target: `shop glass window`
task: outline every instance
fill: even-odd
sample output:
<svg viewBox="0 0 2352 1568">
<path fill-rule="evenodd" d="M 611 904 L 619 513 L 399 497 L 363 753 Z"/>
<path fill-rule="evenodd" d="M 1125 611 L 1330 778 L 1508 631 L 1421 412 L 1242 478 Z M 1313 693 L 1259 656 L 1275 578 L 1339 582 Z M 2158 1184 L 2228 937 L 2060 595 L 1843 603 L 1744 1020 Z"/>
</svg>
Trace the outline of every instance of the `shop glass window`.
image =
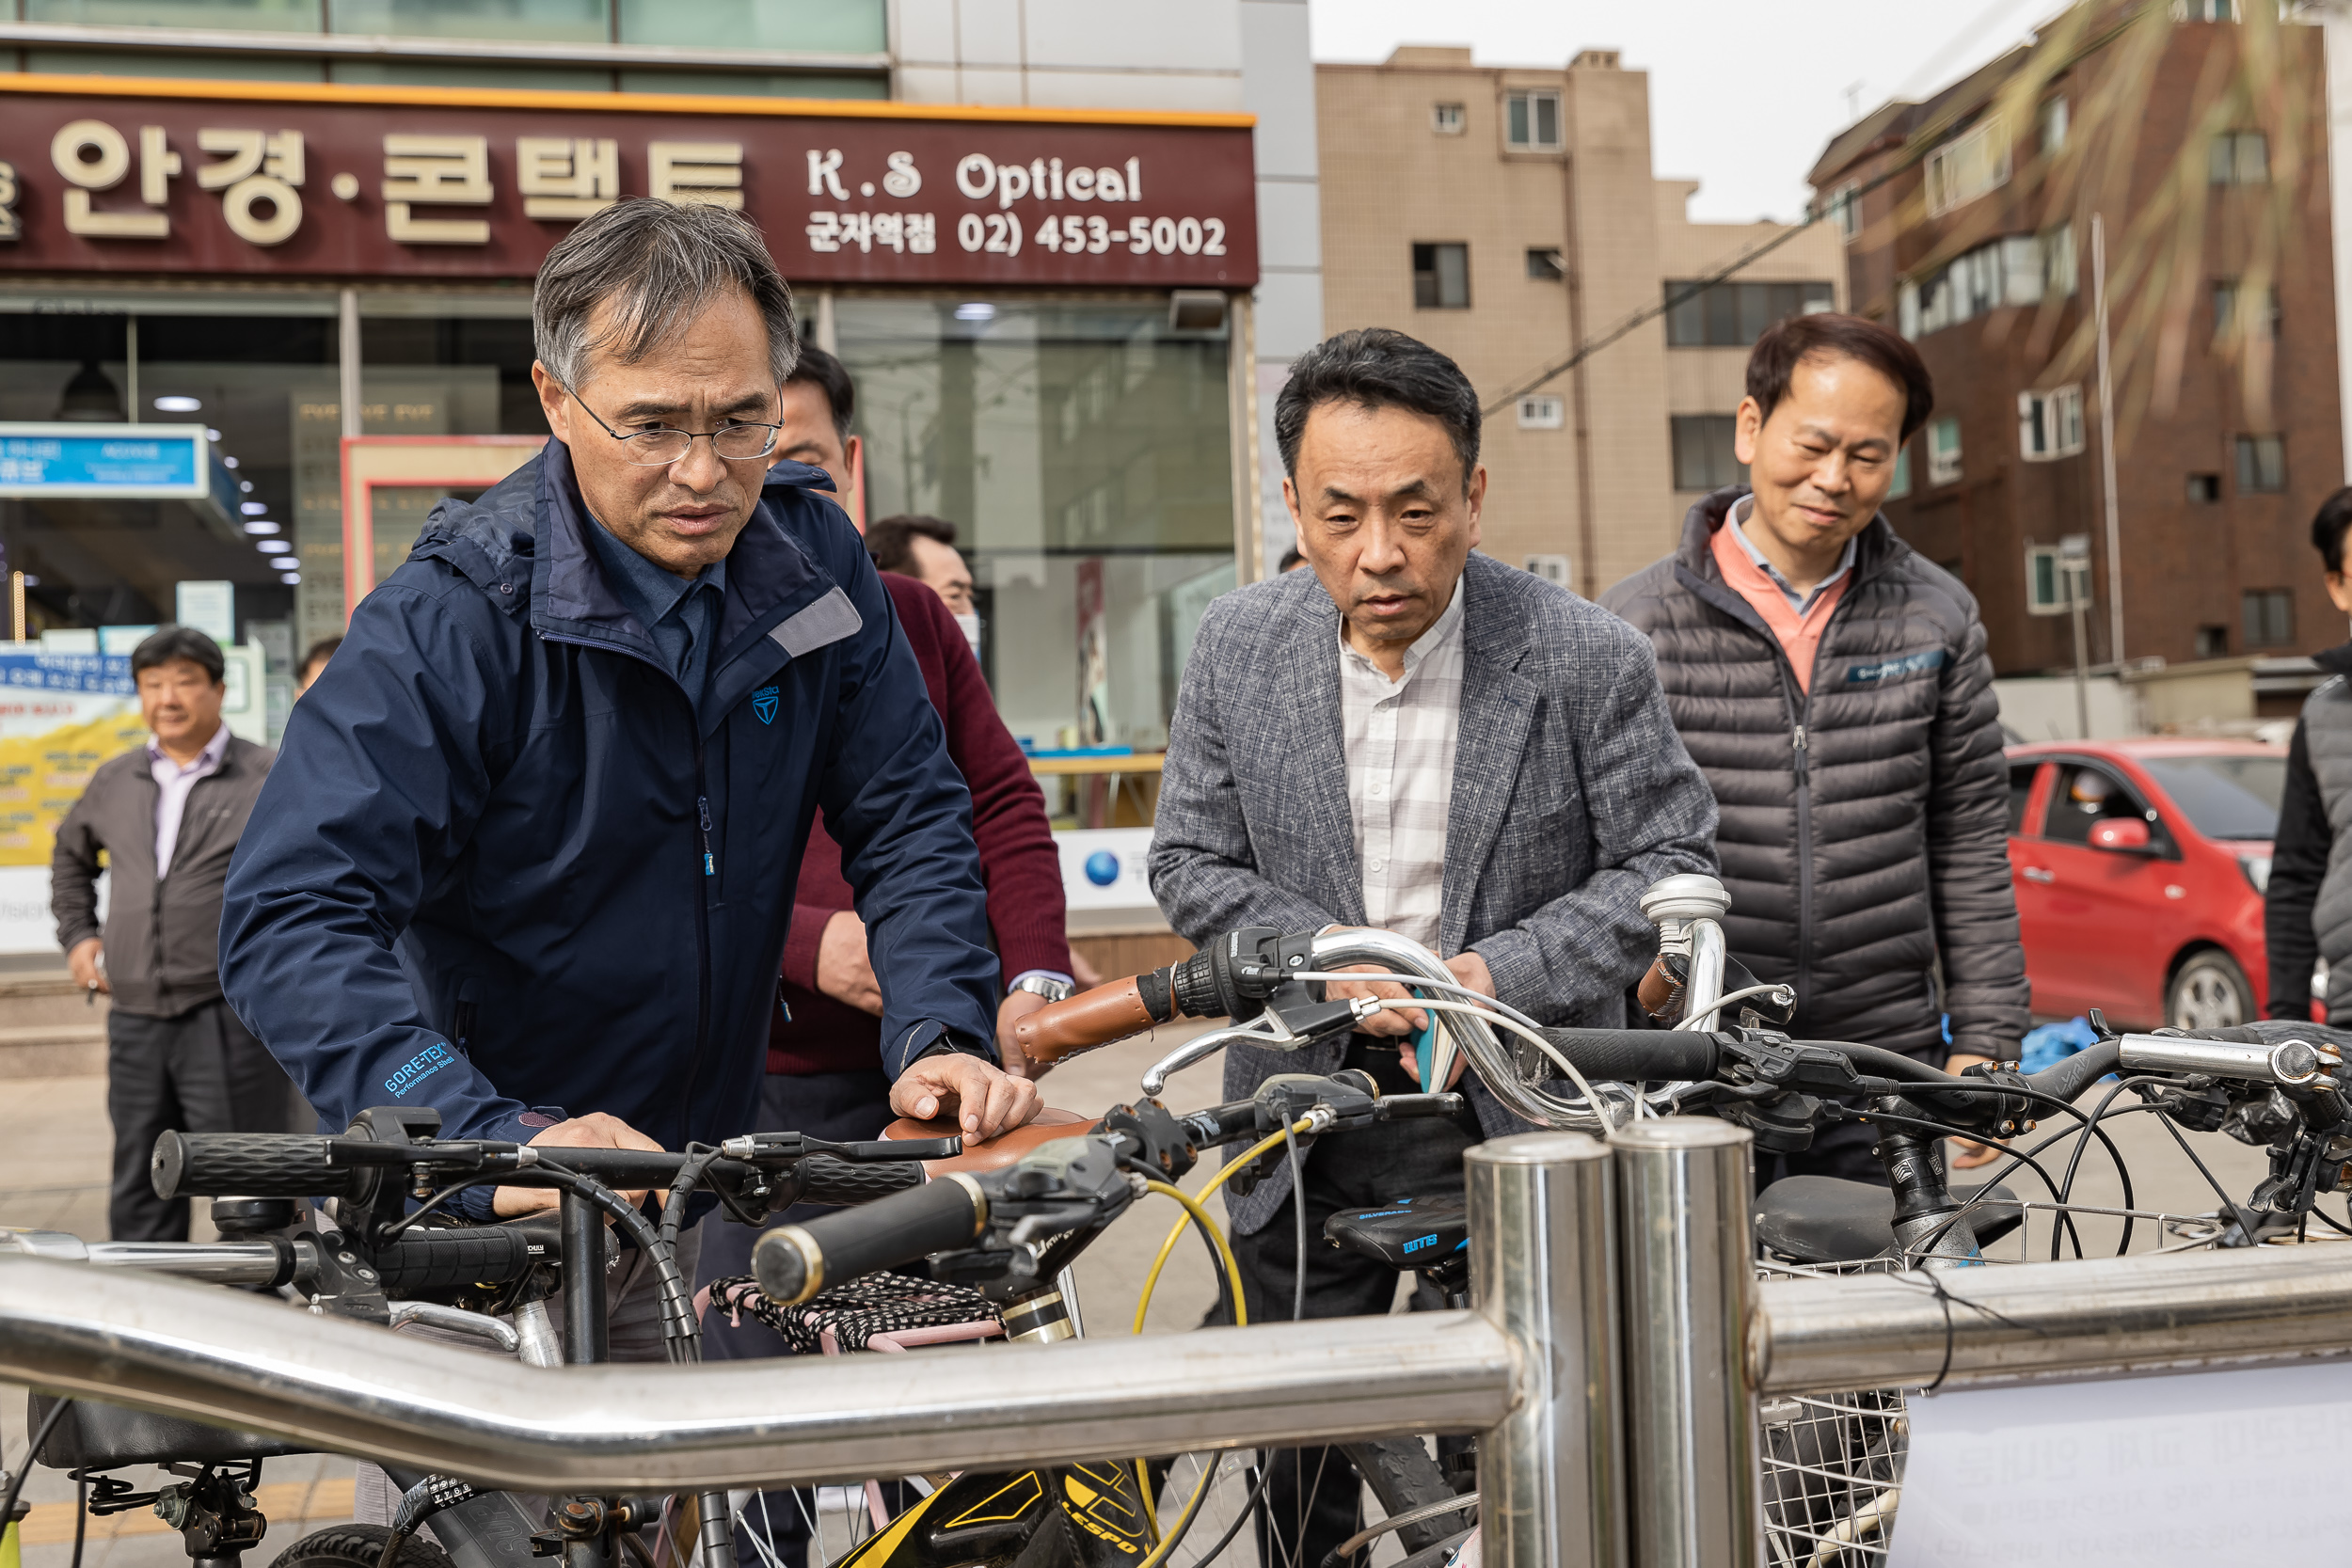
<svg viewBox="0 0 2352 1568">
<path fill-rule="evenodd" d="M 312 558 L 299 522 L 321 482 L 304 467 L 303 406 L 335 402 L 337 333 L 332 296 L 260 296 L 230 312 L 225 300 L 156 301 L 137 310 L 90 309 L 104 302 L 17 295 L 0 308 L 0 421 L 197 424 L 211 435 L 212 486 L 202 500 L 0 498 L 0 548 L 6 570 L 25 573 L 27 634 L 150 626 L 173 618 L 180 581 L 230 581 L 238 639 L 265 649 L 273 736 L 285 709 L 300 599 L 321 579 L 330 582 L 340 628 L 340 539 L 331 566 Z M 330 468 L 322 485 L 330 496 L 337 486 Z"/>
<path fill-rule="evenodd" d="M 447 38 L 516 38 L 546 42 L 610 42 L 612 37 L 609 0 L 331 0 L 328 15 L 330 30 L 339 34 L 392 35 Z"/>
<path fill-rule="evenodd" d="M 106 25 L 153 25 L 226 30 L 319 32 L 323 24 L 323 0 L 24 0 L 22 15 L 25 22 Z"/>
<path fill-rule="evenodd" d="M 1789 316 L 1828 310 L 1834 307 L 1834 286 L 1828 282 L 1719 282 L 1701 290 L 1694 279 L 1669 279 L 1664 283 L 1669 347 L 1750 347 L 1770 325 Z"/>
<path fill-rule="evenodd" d="M 618 41 L 628 44 L 770 49 L 822 53 L 881 53 L 888 47 L 884 0 L 699 0 L 688 6 L 669 0 L 618 0 Z M 827 87 L 814 96 L 840 96 L 838 87 Z"/>
<path fill-rule="evenodd" d="M 1456 243 L 1415 244 L 1411 248 L 1413 274 L 1414 302 L 1416 309 L 1469 309 L 1470 302 L 1467 245 Z"/>
<path fill-rule="evenodd" d="M 1513 150 L 1556 150 L 1562 146 L 1559 93 L 1543 91 L 1522 91 L 1506 94 L 1506 144 Z"/>
<path fill-rule="evenodd" d="M 1165 299 L 1095 303 L 844 296 L 835 300 L 836 350 L 856 381 L 867 518 L 919 513 L 954 522 L 975 573 L 983 625 L 984 665 L 1010 731 L 1042 748 L 1085 743 L 1163 747 L 1178 680 L 1208 600 L 1234 586 L 1228 332 L 1171 331 Z"/>
<path fill-rule="evenodd" d="M 2259 131 L 2234 131 L 2216 135 L 2209 146 L 2209 182 L 2216 185 L 2250 185 L 2266 183 L 2269 180 L 2266 134 Z"/>
<path fill-rule="evenodd" d="M 1671 438 L 1677 491 L 1711 491 L 1729 484 L 1747 483 L 1748 468 L 1738 461 L 1735 450 L 1736 416 L 1724 415 L 1671 416 Z"/>
<path fill-rule="evenodd" d="M 2286 488 L 2282 437 L 2275 436 L 2240 436 L 2235 438 L 2237 489 L 2240 494 L 2281 493 Z"/>
<path fill-rule="evenodd" d="M 2295 641 L 2294 596 L 2291 590 L 2280 588 L 2249 590 L 2241 593 L 2243 645 L 2249 650 L 2286 646 Z"/>
</svg>

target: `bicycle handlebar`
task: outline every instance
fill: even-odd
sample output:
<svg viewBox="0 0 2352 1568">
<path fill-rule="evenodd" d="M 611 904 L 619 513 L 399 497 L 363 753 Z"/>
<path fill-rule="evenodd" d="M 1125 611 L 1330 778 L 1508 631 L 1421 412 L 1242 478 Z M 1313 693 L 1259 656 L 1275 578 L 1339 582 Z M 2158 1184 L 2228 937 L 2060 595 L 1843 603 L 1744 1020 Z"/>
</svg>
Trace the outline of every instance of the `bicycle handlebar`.
<svg viewBox="0 0 2352 1568">
<path fill-rule="evenodd" d="M 966 1173 L 951 1172 L 940 1179 L 854 1210 L 768 1229 L 753 1249 L 753 1271 L 762 1291 L 780 1306 L 803 1303 L 830 1283 L 849 1280 L 971 1243 L 987 1225 L 988 1202 L 981 1184 Z"/>
<path fill-rule="evenodd" d="M 1015 1038 L 1025 1055 L 1041 1064 L 1054 1064 L 1066 1056 L 1121 1039 L 1172 1020 L 1176 1010 L 1171 988 L 1166 983 L 1167 970 L 1115 980 L 1025 1014 L 1014 1025 Z"/>
<path fill-rule="evenodd" d="M 884 1163 L 850 1163 L 822 1153 L 804 1158 L 799 1167 L 803 1182 L 798 1200 L 810 1203 L 850 1206 L 868 1204 L 901 1191 L 921 1186 L 925 1181 L 924 1166 L 917 1161 L 908 1160 Z"/>
<path fill-rule="evenodd" d="M 352 1196 L 365 1169 L 334 1163 L 327 1136 L 259 1133 L 185 1133 L 167 1131 L 158 1137 L 151 1158 L 151 1174 L 156 1194 L 163 1198 L 230 1196 L 278 1198 Z"/>
</svg>

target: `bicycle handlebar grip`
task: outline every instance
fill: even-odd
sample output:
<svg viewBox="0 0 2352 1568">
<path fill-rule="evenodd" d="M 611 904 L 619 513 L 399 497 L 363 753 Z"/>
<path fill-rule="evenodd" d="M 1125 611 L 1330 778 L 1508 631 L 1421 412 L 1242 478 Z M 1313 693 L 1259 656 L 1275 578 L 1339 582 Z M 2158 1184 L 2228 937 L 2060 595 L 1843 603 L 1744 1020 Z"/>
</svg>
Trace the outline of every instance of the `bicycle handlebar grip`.
<svg viewBox="0 0 2352 1568">
<path fill-rule="evenodd" d="M 151 1175 L 156 1195 L 167 1200 L 183 1196 L 309 1197 L 351 1196 L 362 1170 L 330 1164 L 329 1140 L 323 1135 L 248 1133 L 195 1133 L 166 1132 L 159 1135 L 151 1157 Z"/>
<path fill-rule="evenodd" d="M 530 1239 L 518 1230 L 494 1226 L 409 1230 L 393 1245 L 379 1252 L 374 1260 L 384 1290 L 391 1295 L 472 1284 L 504 1283 L 521 1276 L 532 1264 Z"/>
<path fill-rule="evenodd" d="M 798 1167 L 803 1182 L 798 1201 L 850 1206 L 872 1203 L 896 1193 L 922 1185 L 925 1178 L 921 1163 L 913 1161 L 853 1163 L 818 1152 L 803 1159 Z"/>
<path fill-rule="evenodd" d="M 752 1268 L 761 1290 L 780 1306 L 799 1305 L 824 1288 L 971 1243 L 985 1227 L 989 1206 L 979 1183 L 962 1172 L 950 1174 L 866 1206 L 766 1230 L 755 1247 Z"/>
<path fill-rule="evenodd" d="M 1111 982 L 1030 1012 L 1015 1022 L 1014 1035 L 1024 1053 L 1034 1062 L 1047 1063 L 1142 1032 L 1173 1017 L 1173 1002 L 1164 974 L 1157 973 Z M 1156 992 L 1160 1005 L 1155 1011 L 1146 987 Z"/>
<path fill-rule="evenodd" d="M 1705 1080 L 1714 1076 L 1719 1053 L 1712 1035 L 1682 1031 L 1656 1031 L 1615 1029 L 1545 1028 L 1541 1034 L 1588 1078 L 1621 1082 Z"/>
</svg>

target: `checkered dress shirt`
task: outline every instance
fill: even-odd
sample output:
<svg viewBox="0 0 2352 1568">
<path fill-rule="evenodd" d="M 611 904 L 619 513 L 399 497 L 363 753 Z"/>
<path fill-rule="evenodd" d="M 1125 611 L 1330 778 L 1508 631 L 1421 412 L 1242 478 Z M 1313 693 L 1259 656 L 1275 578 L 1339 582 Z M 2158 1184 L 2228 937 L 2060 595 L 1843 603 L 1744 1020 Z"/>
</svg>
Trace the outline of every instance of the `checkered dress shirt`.
<svg viewBox="0 0 2352 1568">
<path fill-rule="evenodd" d="M 1452 796 L 1464 672 L 1462 595 L 1458 587 L 1438 620 L 1405 653 L 1402 675 L 1393 683 L 1367 657 L 1348 645 L 1344 621 L 1340 631 L 1340 680 L 1348 793 L 1367 924 L 1408 938 L 1435 951 L 1438 948 L 1448 815 Z"/>
</svg>

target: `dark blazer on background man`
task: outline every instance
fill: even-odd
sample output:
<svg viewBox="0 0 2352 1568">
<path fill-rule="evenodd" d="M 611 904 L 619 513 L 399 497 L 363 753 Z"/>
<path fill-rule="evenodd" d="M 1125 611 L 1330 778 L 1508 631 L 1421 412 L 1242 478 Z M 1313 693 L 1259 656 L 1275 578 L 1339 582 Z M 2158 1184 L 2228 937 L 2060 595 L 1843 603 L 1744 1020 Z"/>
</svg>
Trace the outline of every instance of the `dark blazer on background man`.
<svg viewBox="0 0 2352 1568">
<path fill-rule="evenodd" d="M 1440 957 L 1474 947 L 1488 965 L 1502 1000 L 1548 1023 L 1611 1027 L 1624 1022 L 1623 995 L 1655 954 L 1655 931 L 1637 907 L 1642 891 L 1665 875 L 1714 871 L 1714 800 L 1672 726 L 1646 640 L 1613 615 L 1548 582 L 1473 552 L 1462 576 L 1464 671 L 1440 915 Z M 1172 721 L 1150 865 L 1154 895 L 1176 931 L 1196 943 L 1236 927 L 1264 926 L 1297 931 L 1365 921 L 1348 791 L 1339 683 L 1340 612 L 1312 573 L 1297 572 L 1248 586 L 1216 600 L 1199 630 Z M 1293 1053 L 1229 1047 L 1224 1092 L 1240 1099 L 1275 1072 L 1329 1073 L 1342 1064 L 1346 1042 L 1337 1038 Z M 1285 1166 L 1247 1196 L 1228 1200 L 1238 1230 L 1251 1233 L 1267 1221 L 1290 1188 Z M 1488 1136 L 1523 1128 L 1471 1075 L 1462 1080 Z"/>
</svg>

